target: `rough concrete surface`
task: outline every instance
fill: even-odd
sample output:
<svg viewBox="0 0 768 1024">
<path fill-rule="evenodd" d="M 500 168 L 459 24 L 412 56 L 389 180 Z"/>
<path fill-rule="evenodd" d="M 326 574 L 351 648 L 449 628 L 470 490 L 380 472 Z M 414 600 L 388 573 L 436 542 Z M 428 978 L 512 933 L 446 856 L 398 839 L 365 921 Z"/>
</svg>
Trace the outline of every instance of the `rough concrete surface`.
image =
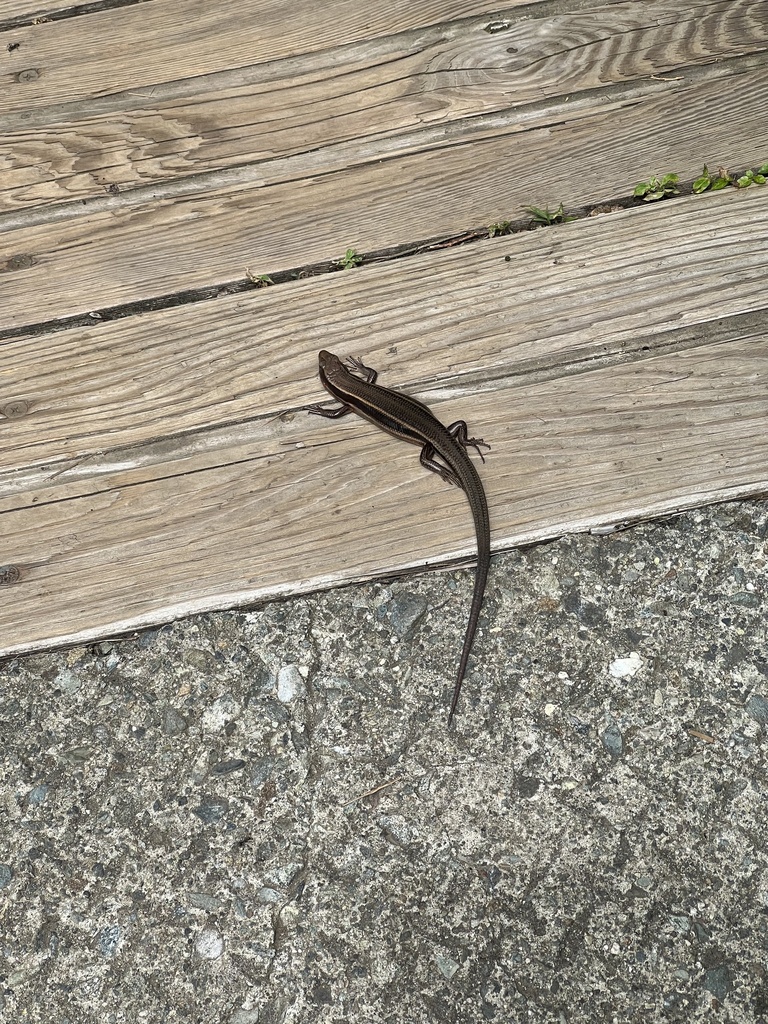
<svg viewBox="0 0 768 1024">
<path fill-rule="evenodd" d="M 125 639 L 0 663 L 1 774 L 0 859 L 0 1020 L 49 1024 L 219 1022 L 226 1024 L 460 1022 L 768 1022 L 768 628 L 766 624 L 768 504 L 756 502 L 714 507 L 602 537 L 577 536 L 495 557 L 480 630 L 454 731 L 444 725 L 471 592 L 472 573 L 429 574 L 270 604 L 252 612 L 203 615 Z"/>
</svg>

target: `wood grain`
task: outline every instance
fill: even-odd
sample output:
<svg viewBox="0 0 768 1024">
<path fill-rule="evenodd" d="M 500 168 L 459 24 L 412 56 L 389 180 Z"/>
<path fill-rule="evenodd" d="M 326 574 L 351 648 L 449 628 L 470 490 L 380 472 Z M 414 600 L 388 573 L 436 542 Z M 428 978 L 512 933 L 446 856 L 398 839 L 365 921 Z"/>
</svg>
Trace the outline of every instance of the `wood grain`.
<svg viewBox="0 0 768 1024">
<path fill-rule="evenodd" d="M 118 477 L 108 491 L 3 514 L 3 559 L 20 570 L 20 582 L 0 589 L 0 654 L 94 637 L 210 608 L 234 605 L 456 558 L 471 553 L 473 540 L 464 495 L 423 473 L 413 448 L 379 436 L 371 426 L 356 423 L 315 430 L 313 444 L 274 451 L 256 444 L 249 459 L 196 473 L 175 475 L 121 488 Z M 714 499 L 768 491 L 768 443 L 765 428 L 768 406 L 768 342 L 763 339 L 699 348 L 528 387 L 511 384 L 502 392 L 469 395 L 436 412 L 445 418 L 463 415 L 493 443 L 492 459 L 481 470 L 491 506 L 495 548 L 556 536 L 563 532 L 675 510 Z M 306 426 L 294 423 L 294 441 L 307 438 Z M 348 544 L 349 537 L 365 538 L 365 543 Z"/>
<path fill-rule="evenodd" d="M 465 495 L 421 470 L 415 448 L 389 440 L 364 421 L 316 422 L 299 409 L 321 397 L 314 367 L 319 347 L 364 355 L 387 383 L 423 397 L 446 422 L 461 416 L 493 445 L 484 476 L 497 548 L 768 489 L 768 296 L 759 242 L 768 234 L 768 189 L 687 198 L 506 237 L 236 294 L 226 291 L 247 272 L 272 273 L 338 257 L 350 246 L 366 253 L 453 236 L 520 214 L 523 206 L 600 204 L 629 193 L 638 178 L 670 170 L 692 179 L 705 163 L 740 169 L 768 159 L 766 5 L 755 1 L 513 4 L 500 14 L 463 0 L 363 5 L 351 0 L 243 0 L 228 10 L 184 0 L 155 0 L 0 30 L 5 90 L 0 90 L 2 194 L 0 273 L 0 548 L 0 654 L 85 639 L 186 614 L 457 559 L 474 550 Z M 190 288 L 212 298 L 140 314 L 135 306 L 163 296 L 176 304 Z M 117 319 L 61 325 L 61 319 L 112 307 Z M 18 5 L 0 0 L 0 18 L 22 18 Z"/>
<path fill-rule="evenodd" d="M 461 122 L 503 112 L 506 116 L 492 125 L 496 132 L 515 110 L 519 128 L 523 109 L 527 128 L 553 121 L 547 100 L 572 103 L 581 93 L 604 93 L 608 103 L 616 84 L 634 82 L 633 102 L 656 96 L 664 84 L 651 77 L 763 50 L 768 42 L 768 19 L 761 17 L 762 2 L 689 4 L 670 0 L 632 9 L 616 5 L 565 15 L 507 20 L 505 31 L 487 32 L 487 18 L 435 25 L 338 46 L 322 54 L 308 53 L 163 83 L 164 62 L 155 68 L 156 82 L 103 96 L 57 103 L 2 116 L 0 210 L 104 195 L 106 190 L 124 190 L 240 168 L 242 177 L 275 182 L 279 163 L 293 156 L 291 175 L 337 169 L 362 160 L 411 152 L 450 132 L 458 137 L 479 127 Z M 143 18 L 141 6 L 106 12 L 104 16 Z M 28 58 L 20 49 L 9 57 L 21 66 Z M 214 53 L 225 47 L 214 33 L 209 42 Z M 230 30 L 228 19 L 216 31 Z"/>
<path fill-rule="evenodd" d="M 521 214 L 524 205 L 577 204 L 629 193 L 640 176 L 671 166 L 693 177 L 714 152 L 726 152 L 736 165 L 755 162 L 768 150 L 767 71 L 743 75 L 730 84 L 728 106 L 721 104 L 722 81 L 699 84 L 638 105 L 632 99 L 610 109 L 582 110 L 576 121 L 520 132 L 512 127 L 492 138 L 447 142 L 446 147 L 262 188 L 241 186 L 190 197 L 129 203 L 104 200 L 100 211 L 4 232 L 5 273 L 0 273 L 0 330 L 189 289 L 244 279 L 246 266 L 256 273 L 271 273 L 338 257 L 350 246 L 365 252 L 436 236 L 447 236 Z"/>
<path fill-rule="evenodd" d="M 221 445 L 203 433 L 224 429 L 225 444 L 232 443 L 245 421 L 253 422 L 258 434 L 247 438 L 255 444 L 266 422 L 317 398 L 316 353 L 323 346 L 360 354 L 405 387 L 417 387 L 426 398 L 449 386 L 454 393 L 504 377 L 568 372 L 591 361 L 619 357 L 670 332 L 737 315 L 747 306 L 768 308 L 768 281 L 760 263 L 752 258 L 755 236 L 768 236 L 768 190 L 726 192 L 593 218 L 581 222 L 387 263 L 98 325 L 9 340 L 0 349 L 0 496 L 46 486 L 52 480 L 87 488 L 112 457 L 119 466 L 138 457 L 137 447 L 158 444 L 160 463 L 171 457 L 185 459 L 206 444 Z"/>
<path fill-rule="evenodd" d="M 134 90 L 280 59 L 296 54 L 317 52 L 341 45 L 486 12 L 488 4 L 470 0 L 427 0 L 416 5 L 409 0 L 360 4 L 355 0 L 329 0 L 321 5 L 311 0 L 241 0 L 226 6 L 200 3 L 196 0 L 154 0 L 150 3 L 115 8 L 8 30 L 9 40 L 22 44 L 9 55 L 0 113 L 33 109 L 53 102 L 94 99 L 117 91 Z M 36 69 L 37 77 L 17 79 L 20 72 Z M 505 6 L 514 7 L 523 0 L 514 0 Z"/>
<path fill-rule="evenodd" d="M 325 423 L 298 413 L 297 405 L 318 397 L 313 353 L 329 339 L 365 338 L 365 347 L 353 346 L 382 371 L 382 381 L 424 396 L 444 421 L 463 417 L 494 446 L 481 472 L 489 495 L 496 548 L 768 489 L 768 303 L 747 256 L 768 212 L 763 191 L 716 194 L 500 240 L 463 253 L 450 252 L 186 308 L 166 349 L 161 341 L 176 309 L 155 316 L 155 333 L 115 322 L 81 336 L 77 360 L 71 332 L 53 336 L 37 384 L 48 394 L 28 392 L 29 415 L 0 421 L 6 486 L 0 507 L 0 564 L 14 567 L 19 579 L 0 588 L 0 654 L 92 637 L 209 608 L 229 606 L 462 557 L 473 549 L 465 496 L 422 471 L 414 448 L 391 440 L 361 420 Z M 2 367 L 4 382 L 13 370 L 18 349 Z M 56 403 L 55 373 L 62 378 L 62 400 Z M 259 332 L 247 340 L 245 325 L 256 321 Z M 36 450 L 46 430 L 51 446 Z M 155 394 L 147 375 L 157 367 Z M 510 291 L 519 304 L 501 300 Z"/>
</svg>

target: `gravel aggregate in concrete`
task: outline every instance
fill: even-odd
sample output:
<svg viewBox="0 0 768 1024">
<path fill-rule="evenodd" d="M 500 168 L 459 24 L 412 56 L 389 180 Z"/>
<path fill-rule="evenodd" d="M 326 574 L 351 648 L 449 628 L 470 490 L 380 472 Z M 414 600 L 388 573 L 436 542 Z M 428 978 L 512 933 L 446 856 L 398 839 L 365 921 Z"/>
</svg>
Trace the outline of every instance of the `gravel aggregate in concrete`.
<svg viewBox="0 0 768 1024">
<path fill-rule="evenodd" d="M 700 510 L 604 536 L 574 536 L 495 557 L 480 629 L 454 730 L 446 730 L 446 716 L 473 583 L 471 571 L 408 577 L 270 604 L 252 611 L 203 615 L 123 639 L 0 662 L 0 1021 L 54 1024 L 213 1024 L 417 1024 L 421 1022 L 583 1024 L 590 1022 L 768 1022 L 768 636 L 766 621 L 768 505 L 748 502 Z"/>
</svg>

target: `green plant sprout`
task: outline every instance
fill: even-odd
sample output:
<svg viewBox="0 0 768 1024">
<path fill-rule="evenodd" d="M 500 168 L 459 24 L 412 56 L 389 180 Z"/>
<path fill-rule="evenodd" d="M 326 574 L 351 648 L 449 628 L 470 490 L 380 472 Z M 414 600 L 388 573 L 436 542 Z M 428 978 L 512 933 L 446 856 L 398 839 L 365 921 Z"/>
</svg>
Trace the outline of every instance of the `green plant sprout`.
<svg viewBox="0 0 768 1024">
<path fill-rule="evenodd" d="M 273 279 L 268 274 L 254 275 L 250 269 L 246 267 L 246 276 L 249 281 L 257 287 L 260 288 L 266 287 L 274 284 Z"/>
<path fill-rule="evenodd" d="M 768 163 L 764 163 L 756 170 L 748 169 L 740 176 L 733 175 L 725 168 L 719 168 L 716 175 L 709 171 L 705 164 L 701 176 L 696 179 L 693 184 L 693 190 L 696 195 L 708 190 L 717 191 L 731 185 L 737 188 L 745 188 L 753 184 L 764 185 L 768 179 Z"/>
<path fill-rule="evenodd" d="M 489 225 L 488 230 L 488 234 L 490 238 L 500 235 L 505 235 L 509 233 L 511 225 L 511 221 L 507 220 L 503 220 Z"/>
<path fill-rule="evenodd" d="M 731 182 L 731 178 L 727 171 L 721 167 L 716 174 L 711 173 L 705 164 L 701 175 L 693 181 L 693 190 L 694 194 L 700 194 L 707 190 L 718 191 L 728 186 Z"/>
<path fill-rule="evenodd" d="M 633 190 L 633 197 L 642 198 L 644 202 L 655 201 L 679 194 L 679 190 L 675 186 L 679 177 L 676 173 L 665 174 L 661 179 L 655 176 L 646 181 L 638 183 Z"/>
<path fill-rule="evenodd" d="M 565 223 L 578 219 L 573 215 L 566 215 L 564 209 L 562 201 L 557 210 L 551 212 L 548 207 L 542 208 L 538 208 L 534 206 L 526 207 L 525 211 L 530 213 L 535 223 L 548 226 L 558 223 Z"/>
<path fill-rule="evenodd" d="M 352 248 L 348 248 L 343 256 L 334 262 L 335 265 L 341 269 L 350 269 L 359 266 L 363 261 L 363 257 L 358 254 L 356 250 Z"/>
<path fill-rule="evenodd" d="M 768 176 L 768 164 L 764 164 L 755 171 L 748 169 L 743 175 L 736 179 L 735 183 L 737 187 L 742 188 L 747 187 L 752 184 L 757 184 L 761 185 L 765 183 Z"/>
</svg>

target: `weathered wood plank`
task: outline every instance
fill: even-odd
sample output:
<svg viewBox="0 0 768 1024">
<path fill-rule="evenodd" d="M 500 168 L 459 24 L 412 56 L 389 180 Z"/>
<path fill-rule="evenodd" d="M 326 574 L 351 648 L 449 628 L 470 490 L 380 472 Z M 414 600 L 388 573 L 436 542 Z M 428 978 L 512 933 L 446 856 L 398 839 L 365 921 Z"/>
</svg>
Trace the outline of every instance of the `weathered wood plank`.
<svg viewBox="0 0 768 1024">
<path fill-rule="evenodd" d="M 106 189 L 126 189 L 239 167 L 244 178 L 248 165 L 271 164 L 266 180 L 274 180 L 275 163 L 294 156 L 294 172 L 336 168 L 381 154 L 405 153 L 433 144 L 426 127 L 462 135 L 464 119 L 527 108 L 526 127 L 553 120 L 541 104 L 568 96 L 567 118 L 582 116 L 573 101 L 581 92 L 610 92 L 616 83 L 636 83 L 633 102 L 654 97 L 665 87 L 651 76 L 763 50 L 768 42 L 768 20 L 760 17 L 757 1 L 741 4 L 666 2 L 653 4 L 653 19 L 649 21 L 648 4 L 611 5 L 577 14 L 506 20 L 507 29 L 489 34 L 486 19 L 438 25 L 274 62 L 118 92 L 100 98 L 61 103 L 57 95 L 49 106 L 2 117 L 0 209 L 103 195 Z M 11 57 L 21 65 L 28 59 L 19 49 Z M 210 42 L 214 52 L 219 49 L 215 35 Z M 142 8 L 129 8 L 140 19 Z M 255 166 L 250 176 L 263 178 Z"/>
<path fill-rule="evenodd" d="M 489 5 L 478 0 L 426 0 L 415 5 L 411 0 L 360 4 L 354 0 L 329 0 L 321 5 L 313 0 L 238 0 L 230 5 L 202 4 L 194 0 L 154 0 L 150 3 L 115 8 L 8 30 L 8 41 L 21 44 L 8 55 L 8 87 L 0 95 L 0 113 L 27 110 L 57 102 L 96 98 L 119 91 L 140 89 L 326 49 L 449 20 L 484 14 Z M 5 3 L 1 3 L 0 18 L 12 16 Z M 37 75 L 18 78 L 20 72 L 35 70 Z M 520 5 L 528 0 L 511 0 L 507 7 Z"/>
<path fill-rule="evenodd" d="M 751 309 L 768 308 L 768 279 L 754 255 L 754 237 L 768 237 L 768 189 L 724 192 L 620 213 L 383 264 L 93 326 L 7 340 L 0 347 L 0 494 L 26 504 L 55 482 L 69 495 L 92 489 L 94 478 L 136 461 L 143 472 L 148 459 L 162 476 L 165 460 L 183 460 L 233 444 L 257 444 L 270 419 L 316 398 L 316 351 L 324 346 L 360 354 L 423 394 L 494 384 L 501 377 L 568 373 L 590 361 L 630 354 L 672 330 L 689 329 Z"/>
<path fill-rule="evenodd" d="M 2 561 L 18 566 L 20 581 L 0 589 L 0 653 L 89 638 L 206 609 L 236 605 L 457 557 L 473 550 L 464 496 L 422 471 L 413 450 L 360 423 L 312 425 L 293 420 L 293 444 L 276 447 L 267 435 L 245 461 L 122 487 L 116 473 L 110 491 L 3 514 Z M 614 521 L 656 514 L 712 500 L 768 490 L 768 341 L 764 337 L 668 354 L 529 386 L 513 381 L 501 392 L 468 394 L 460 401 L 435 405 L 443 418 L 464 417 L 494 443 L 490 459 L 481 469 L 492 511 L 494 545 L 498 548 Z"/>
<path fill-rule="evenodd" d="M 243 279 L 246 265 L 263 274 L 340 256 L 349 245 L 365 252 L 429 237 L 448 235 L 517 215 L 525 204 L 576 204 L 628 193 L 641 175 L 670 168 L 692 176 L 715 154 L 724 153 L 737 165 L 759 162 L 768 150 L 768 69 L 734 78 L 728 85 L 729 104 L 722 104 L 723 81 L 696 83 L 639 104 L 627 98 L 610 107 L 598 104 L 570 123 L 524 130 L 511 122 L 493 138 L 448 140 L 444 147 L 263 188 L 241 186 L 183 199 L 172 198 L 135 205 L 104 199 L 102 211 L 4 232 L 5 273 L 0 273 L 0 330 L 178 291 Z"/>
</svg>

